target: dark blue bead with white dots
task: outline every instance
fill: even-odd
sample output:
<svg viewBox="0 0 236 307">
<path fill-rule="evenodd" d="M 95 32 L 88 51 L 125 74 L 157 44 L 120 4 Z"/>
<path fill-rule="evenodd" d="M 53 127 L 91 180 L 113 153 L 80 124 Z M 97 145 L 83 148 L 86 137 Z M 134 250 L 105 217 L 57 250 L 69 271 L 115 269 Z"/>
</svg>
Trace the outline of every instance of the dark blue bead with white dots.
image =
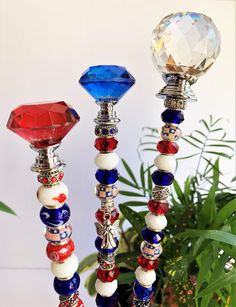
<svg viewBox="0 0 236 307">
<path fill-rule="evenodd" d="M 166 123 L 179 124 L 181 124 L 184 120 L 184 116 L 183 112 L 178 110 L 166 109 L 161 115 L 162 121 Z"/>
<path fill-rule="evenodd" d="M 152 173 L 152 179 L 155 185 L 164 186 L 168 186 L 172 184 L 174 180 L 174 175 L 172 173 L 168 172 L 160 171 L 161 170 L 157 170 Z"/>
<path fill-rule="evenodd" d="M 54 288 L 55 290 L 58 294 L 63 296 L 67 296 L 71 295 L 76 292 L 79 287 L 80 283 L 80 278 L 78 274 L 79 273 L 75 273 L 72 278 L 71 278 L 68 280 L 61 280 L 57 278 L 54 279 Z"/>
<path fill-rule="evenodd" d="M 65 203 L 62 207 L 54 209 L 49 209 L 45 207 L 42 207 L 40 211 L 40 218 L 43 223 L 48 226 L 55 227 L 61 226 L 63 225 L 69 220 L 70 216 L 70 209 L 68 205 L 66 204 Z"/>
<path fill-rule="evenodd" d="M 164 236 L 164 232 L 162 231 L 156 232 L 151 230 L 147 227 L 145 227 L 142 231 L 142 233 L 143 239 L 149 243 L 153 244 L 157 244 L 161 242 L 163 240 Z"/>
</svg>

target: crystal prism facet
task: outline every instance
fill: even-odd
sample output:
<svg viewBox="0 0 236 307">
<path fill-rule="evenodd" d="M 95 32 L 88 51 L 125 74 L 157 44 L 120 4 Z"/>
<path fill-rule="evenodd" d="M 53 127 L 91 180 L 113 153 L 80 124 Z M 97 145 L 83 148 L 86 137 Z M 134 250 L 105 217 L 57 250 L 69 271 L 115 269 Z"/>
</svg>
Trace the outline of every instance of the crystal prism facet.
<svg viewBox="0 0 236 307">
<path fill-rule="evenodd" d="M 205 73 L 209 69 L 216 59 L 220 51 L 220 34 L 212 20 L 208 17 L 202 14 L 191 12 L 179 12 L 165 17 L 156 27 L 153 32 L 152 45 L 152 51 L 154 64 L 158 70 L 164 73 L 181 74 L 195 76 L 199 76 Z"/>
<path fill-rule="evenodd" d="M 117 101 L 124 95 L 135 82 L 134 77 L 127 71 L 125 67 L 118 66 L 112 65 L 101 65 L 97 66 L 91 66 L 88 70 L 84 72 L 79 81 L 79 82 L 91 96 L 95 98 L 97 102 L 102 102 Z"/>
<path fill-rule="evenodd" d="M 76 111 L 67 104 L 62 101 L 61 102 L 45 103 L 26 105 L 22 105 L 17 108 L 11 112 L 7 125 L 7 128 L 11 130 L 32 144 L 35 148 L 43 148 L 60 143 L 65 136 L 79 120 L 79 116 Z"/>
</svg>

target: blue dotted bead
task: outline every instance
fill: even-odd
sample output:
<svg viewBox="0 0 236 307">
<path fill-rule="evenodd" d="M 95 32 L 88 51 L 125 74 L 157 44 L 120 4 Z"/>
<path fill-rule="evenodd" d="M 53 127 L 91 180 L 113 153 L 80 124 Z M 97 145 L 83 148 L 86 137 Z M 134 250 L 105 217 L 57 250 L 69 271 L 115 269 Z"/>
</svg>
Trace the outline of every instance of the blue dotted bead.
<svg viewBox="0 0 236 307">
<path fill-rule="evenodd" d="M 162 241 L 164 237 L 164 233 L 163 231 L 157 232 L 151 230 L 147 227 L 145 227 L 142 231 L 142 233 L 143 239 L 149 243 L 153 244 L 157 244 L 161 242 Z"/>
<path fill-rule="evenodd" d="M 95 246 L 99 252 L 103 253 L 104 254 L 108 254 L 112 253 L 118 248 L 119 242 L 117 238 L 114 238 L 114 239 L 116 243 L 116 247 L 108 249 L 105 249 L 101 247 L 102 243 L 102 238 L 101 238 L 98 236 L 95 241 Z"/>
<path fill-rule="evenodd" d="M 153 291 L 153 287 L 152 286 L 147 288 L 148 287 L 144 287 L 136 280 L 135 279 L 134 287 L 133 287 L 135 295 L 138 299 L 143 301 L 147 301 L 149 300 L 151 295 Z"/>
<path fill-rule="evenodd" d="M 112 296 L 108 297 L 104 297 L 99 294 L 97 294 L 96 299 L 96 303 L 97 307 L 117 307 L 118 305 L 118 294 L 116 291 Z"/>
<path fill-rule="evenodd" d="M 70 216 L 70 209 L 68 205 L 66 204 L 65 203 L 62 207 L 55 209 L 49 209 L 45 207 L 42 207 L 40 211 L 40 218 L 43 223 L 48 226 L 55 227 L 63 225 L 69 220 Z"/>
<path fill-rule="evenodd" d="M 170 109 L 166 109 L 161 115 L 162 121 L 166 123 L 181 124 L 184 120 L 184 115 L 182 111 L 174 110 Z"/>
<path fill-rule="evenodd" d="M 117 181 L 119 177 L 119 173 L 118 173 L 117 169 L 108 170 L 104 170 L 98 169 L 95 175 L 96 179 L 102 184 L 104 184 L 108 185 L 113 184 Z"/>
<path fill-rule="evenodd" d="M 174 176 L 173 174 L 169 172 L 165 172 L 157 170 L 152 173 L 152 179 L 155 185 L 164 186 L 168 186 L 172 184 L 174 180 Z"/>
<path fill-rule="evenodd" d="M 75 273 L 71 279 L 67 280 L 61 280 L 57 278 L 54 279 L 54 288 L 56 292 L 60 295 L 67 296 L 71 295 L 76 292 L 79 287 L 80 283 L 80 278 L 78 274 L 79 273 Z"/>
</svg>

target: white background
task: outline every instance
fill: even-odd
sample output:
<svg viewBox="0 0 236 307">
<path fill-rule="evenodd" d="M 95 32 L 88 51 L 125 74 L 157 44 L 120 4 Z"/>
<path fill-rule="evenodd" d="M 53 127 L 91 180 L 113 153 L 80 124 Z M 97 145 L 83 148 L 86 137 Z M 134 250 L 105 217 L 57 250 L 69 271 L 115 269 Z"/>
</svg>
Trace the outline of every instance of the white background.
<svg viewBox="0 0 236 307">
<path fill-rule="evenodd" d="M 230 121 L 224 125 L 232 139 L 235 133 L 235 1 L 188 0 L 184 1 L 130 0 L 63 0 L 0 0 L 0 149 L 0 198 L 17 211 L 17 217 L 0 213 L 1 237 L 0 258 L 0 307 L 57 306 L 57 297 L 52 288 L 52 276 L 49 270 L 49 262 L 45 255 L 45 242 L 38 214 L 40 207 L 35 195 L 37 188 L 36 174 L 30 172 L 29 168 L 34 161 L 35 154 L 24 140 L 6 130 L 5 125 L 11 110 L 20 104 L 49 100 L 65 100 L 76 108 L 81 117 L 81 121 L 65 139 L 59 151 L 61 158 L 67 161 L 65 181 L 69 185 L 70 193 L 69 203 L 72 211 L 71 222 L 74 228 L 73 237 L 77 247 L 77 254 L 80 260 L 89 253 L 95 251 L 94 244 L 95 233 L 94 224 L 94 213 L 99 204 L 93 193 L 95 183 L 94 174 L 96 169 L 93 160 L 96 153 L 93 147 L 94 137 L 93 132 L 94 126 L 93 119 L 99 109 L 91 97 L 78 85 L 77 81 L 84 70 L 89 66 L 99 64 L 116 64 L 126 66 L 136 79 L 136 84 L 115 108 L 122 121 L 119 127 L 119 155 L 127 159 L 133 168 L 138 173 L 139 161 L 136 154 L 136 149 L 142 126 L 161 127 L 160 113 L 163 108 L 162 103 L 155 98 L 155 93 L 164 85 L 160 75 L 154 68 L 150 54 L 150 44 L 152 28 L 165 16 L 173 12 L 189 10 L 203 13 L 212 17 L 222 35 L 222 51 L 216 62 L 206 76 L 201 77 L 193 88 L 199 101 L 189 105 L 185 115 L 186 119 L 182 127 L 186 134 L 197 127 L 199 119 L 209 114 L 218 117 L 222 116 Z M 81 296 L 87 306 L 96 306 L 84 289 L 81 281 Z M 234 174 L 234 161 L 224 164 L 224 172 L 231 178 Z M 179 179 L 192 172 L 194 167 L 189 163 L 178 174 Z M 15 270 L 22 267 L 39 268 L 39 270 Z"/>
</svg>

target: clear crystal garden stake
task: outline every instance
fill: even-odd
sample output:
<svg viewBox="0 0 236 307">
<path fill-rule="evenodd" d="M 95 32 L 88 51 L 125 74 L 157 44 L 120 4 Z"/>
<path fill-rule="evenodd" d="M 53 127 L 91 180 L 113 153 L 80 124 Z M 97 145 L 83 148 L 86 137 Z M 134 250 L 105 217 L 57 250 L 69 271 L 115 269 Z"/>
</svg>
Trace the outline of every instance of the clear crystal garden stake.
<svg viewBox="0 0 236 307">
<path fill-rule="evenodd" d="M 177 153 L 179 148 L 176 142 L 181 136 L 182 133 L 179 126 L 184 120 L 183 110 L 185 109 L 188 101 L 195 101 L 196 99 L 191 89 L 191 85 L 212 66 L 220 51 L 220 35 L 213 21 L 208 17 L 202 14 L 191 12 L 180 12 L 165 17 L 156 27 L 153 32 L 152 43 L 152 54 L 154 64 L 158 71 L 162 73 L 166 86 L 156 96 L 163 99 L 166 110 L 160 115 L 164 124 L 161 131 L 161 140 L 157 145 L 157 149 L 160 154 L 156 157 L 154 162 L 157 169 L 152 175 L 154 186 L 152 194 L 152 198 L 148 203 L 149 213 L 146 215 L 145 220 L 147 226 L 143 229 L 142 234 L 144 240 L 141 244 L 141 254 L 138 259 L 139 266 L 135 271 L 136 279 L 134 285 L 133 307 L 140 306 L 150 306 L 152 296 L 154 289 L 153 285 L 156 279 L 156 275 L 155 270 L 158 266 L 158 258 L 162 252 L 161 242 L 164 237 L 163 229 L 167 226 L 167 220 L 165 215 L 169 209 L 169 205 L 167 200 L 169 193 L 169 187 L 172 183 L 174 179 L 172 171 L 175 166 L 175 160 L 173 156 Z"/>
<path fill-rule="evenodd" d="M 115 184 L 118 179 L 119 174 L 116 168 L 119 161 L 119 157 L 114 151 L 117 146 L 118 142 L 115 137 L 118 132 L 117 125 L 120 121 L 114 112 L 113 107 L 135 82 L 133 76 L 123 67 L 111 65 L 92 66 L 82 75 L 79 81 L 80 83 L 96 101 L 100 108 L 97 118 L 94 120 L 96 124 L 95 133 L 97 137 L 95 141 L 95 148 L 100 152 L 96 155 L 95 162 L 98 167 L 95 177 L 99 183 L 96 185 L 96 194 L 101 202 L 101 207 L 97 210 L 95 215 L 97 222 L 95 223 L 98 235 L 95 241 L 95 245 L 98 251 L 97 259 L 99 264 L 95 286 L 97 292 L 96 303 L 98 307 L 113 306 L 118 306 L 117 279 L 119 272 L 118 268 L 115 263 L 115 257 L 114 253 L 118 246 L 119 226 L 119 214 L 117 210 L 114 206 L 114 198 L 118 195 L 118 190 Z"/>
</svg>

